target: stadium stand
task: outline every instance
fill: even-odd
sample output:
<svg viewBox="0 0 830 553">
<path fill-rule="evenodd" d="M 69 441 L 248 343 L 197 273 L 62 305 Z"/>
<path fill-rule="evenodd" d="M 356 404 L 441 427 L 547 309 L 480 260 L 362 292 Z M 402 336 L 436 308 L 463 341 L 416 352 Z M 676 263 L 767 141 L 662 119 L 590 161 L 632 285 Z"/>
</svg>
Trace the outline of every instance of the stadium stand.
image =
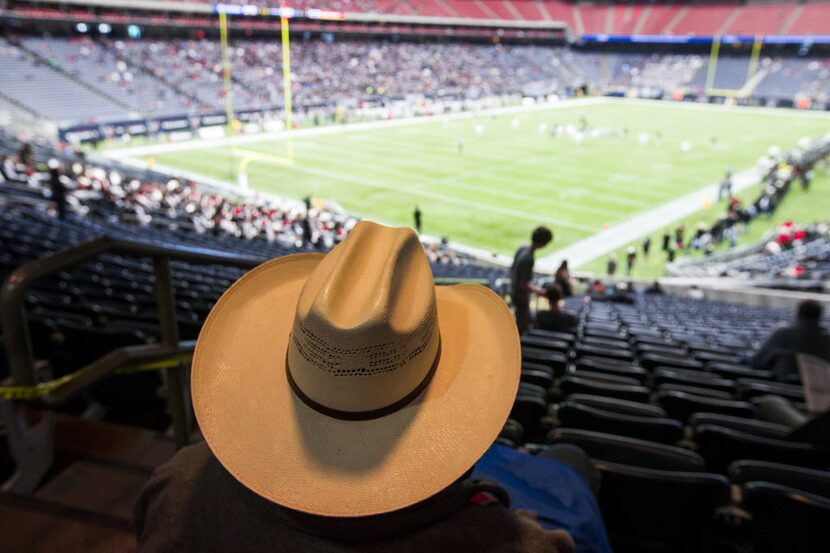
<svg viewBox="0 0 830 553">
<path fill-rule="evenodd" d="M 293 43 L 295 105 L 305 107 L 357 106 L 365 102 L 380 104 L 402 100 L 413 93 L 436 99 L 471 98 L 510 94 L 539 97 L 550 94 L 573 95 L 577 86 L 585 85 L 601 94 L 635 92 L 644 97 L 661 98 L 677 93 L 703 95 L 709 63 L 700 55 L 621 53 L 585 51 L 539 45 L 502 45 L 342 41 L 309 40 Z M 222 113 L 225 99 L 219 43 L 212 40 L 149 40 L 137 41 L 42 38 L 22 38 L 14 45 L 5 42 L 0 53 L 26 80 L 9 79 L 0 85 L 0 93 L 63 127 L 94 122 L 143 120 L 149 117 Z M 232 101 L 236 110 L 275 109 L 282 105 L 281 47 L 271 40 L 240 40 L 234 45 Z M 761 59 L 762 78 L 753 83 L 752 94 L 759 99 L 791 101 L 803 95 L 819 102 L 828 102 L 829 61 L 825 58 L 807 60 L 789 57 Z M 719 60 L 713 84 L 717 89 L 738 90 L 746 84 L 747 59 L 724 57 Z M 58 86 L 65 92 L 58 103 L 49 92 Z M 334 77 L 329 68 L 348 67 L 349 71 Z M 61 105 L 70 107 L 74 117 L 69 121 Z"/>
<path fill-rule="evenodd" d="M 32 351 L 31 382 L 19 382 L 0 334 L 0 413 L 10 422 L 23 410 L 46 422 L 39 452 L 0 426 L 0 480 L 30 493 L 0 492 L 0 550 L 34 551 L 133 551 L 133 499 L 152 471 L 176 453 L 172 437 L 201 439 L 192 424 L 179 427 L 174 402 L 188 397 L 157 364 L 104 377 L 102 366 L 116 348 L 174 345 L 189 352 L 216 300 L 250 267 L 267 259 L 303 252 L 325 252 L 340 242 L 358 220 L 322 198 L 300 202 L 237 193 L 152 170 L 141 170 L 25 132 L 34 157 L 23 161 L 21 132 L 3 127 L 0 142 L 0 283 L 22 267 L 41 267 L 83 244 L 130 244 L 144 254 L 105 253 L 40 278 L 25 296 L 26 333 Z M 830 517 L 830 448 L 797 440 L 789 427 L 760 419 L 758 405 L 767 394 L 784 398 L 803 414 L 807 409 L 804 389 L 797 376 L 780 383 L 771 371 L 751 369 L 748 361 L 769 333 L 792 318 L 787 310 L 694 298 L 679 294 L 647 294 L 609 285 L 607 291 L 566 298 L 563 309 L 579 319 L 572 333 L 530 329 L 521 335 L 521 380 L 513 409 L 497 443 L 536 454 L 561 443 L 579 446 L 591 459 L 603 478 L 597 499 L 615 552 L 828 551 L 830 537 L 815 530 Z M 575 43 L 408 41 L 393 37 L 366 39 L 365 28 L 343 37 L 300 36 L 293 43 L 295 103 L 301 110 L 344 105 L 352 108 L 406 99 L 476 99 L 496 95 L 541 96 L 592 93 L 668 98 L 675 94 L 706 96 L 707 53 L 702 50 L 584 48 Z M 0 79 L 0 104 L 62 127 L 219 113 L 225 108 L 220 47 L 216 38 L 187 39 L 158 32 L 143 41 L 8 32 L 0 41 L 0 64 L 17 78 Z M 564 21 L 573 34 L 667 34 L 687 36 L 829 33 L 830 3 L 603 3 L 556 0 L 297 0 L 295 8 L 329 8 L 350 13 L 486 20 Z M 796 220 L 754 246 L 671 265 L 672 274 L 689 277 L 745 277 L 754 286 L 824 291 L 830 278 L 830 224 Z M 282 104 L 281 47 L 268 37 L 240 36 L 233 40 L 232 104 L 236 110 L 278 110 Z M 799 95 L 830 103 L 830 60 L 825 51 L 809 56 L 764 51 L 749 100 L 793 102 Z M 503 293 L 509 272 L 439 243 L 423 244 L 436 283 L 479 282 Z M 753 205 L 733 207 L 735 215 L 756 217 L 798 183 L 807 165 L 789 158 L 798 171 L 780 179 L 773 173 Z M 746 85 L 747 59 L 725 55 L 719 60 L 713 87 L 737 90 Z M 165 321 L 159 315 L 167 256 L 172 280 L 169 296 L 176 317 Z M 55 18 L 55 6 L 9 1 L 11 11 Z M 57 383 L 59 395 L 24 396 L 36 382 Z M 800 153 L 814 161 L 830 151 L 827 139 Z M 32 481 L 14 481 L 23 458 L 32 460 Z M 175 253 L 210 256 L 211 262 L 175 260 Z M 93 14 L 62 5 L 62 17 Z M 165 25 L 184 15 L 154 14 Z M 18 398 L 10 386 L 28 385 Z"/>
</svg>

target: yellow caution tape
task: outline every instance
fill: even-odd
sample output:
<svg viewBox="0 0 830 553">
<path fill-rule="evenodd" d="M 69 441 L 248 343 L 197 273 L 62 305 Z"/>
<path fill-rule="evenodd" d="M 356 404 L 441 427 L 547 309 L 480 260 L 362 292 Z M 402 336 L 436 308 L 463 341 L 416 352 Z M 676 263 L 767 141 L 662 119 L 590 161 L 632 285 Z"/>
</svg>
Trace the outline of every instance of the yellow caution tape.
<svg viewBox="0 0 830 553">
<path fill-rule="evenodd" d="M 79 377 L 81 370 L 80 370 L 52 380 L 30 386 L 0 386 L 0 399 L 13 400 L 33 400 L 47 395 Z M 184 354 L 157 361 L 130 365 L 126 365 L 115 370 L 115 374 L 124 374 L 158 370 L 178 367 L 184 362 L 190 361 L 192 354 Z"/>
</svg>

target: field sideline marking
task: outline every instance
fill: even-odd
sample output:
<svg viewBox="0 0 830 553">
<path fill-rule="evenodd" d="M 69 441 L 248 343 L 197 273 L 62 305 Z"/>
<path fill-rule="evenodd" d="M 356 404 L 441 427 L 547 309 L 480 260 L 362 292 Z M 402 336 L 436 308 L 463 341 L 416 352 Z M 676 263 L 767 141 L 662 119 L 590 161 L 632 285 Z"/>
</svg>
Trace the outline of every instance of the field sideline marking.
<svg viewBox="0 0 830 553">
<path fill-rule="evenodd" d="M 536 261 L 536 270 L 554 272 L 563 260 L 567 259 L 570 267 L 577 268 L 655 231 L 662 229 L 676 221 L 700 211 L 704 202 L 717 197 L 719 183 L 714 183 L 649 210 L 634 215 L 607 230 L 571 244 Z M 736 193 L 756 185 L 761 180 L 758 168 L 750 168 L 733 175 L 733 192 Z"/>
<path fill-rule="evenodd" d="M 290 132 L 284 131 L 229 137 L 216 140 L 207 140 L 197 139 L 173 143 L 106 150 L 99 153 L 104 156 L 116 159 L 160 154 L 222 146 L 281 139 L 289 137 L 296 138 L 322 135 L 346 133 L 354 131 L 384 129 L 402 126 L 427 124 L 447 120 L 459 120 L 494 115 L 556 109 L 567 109 L 580 106 L 605 104 L 609 102 L 608 97 L 594 97 L 590 98 L 561 100 L 555 103 L 535 104 L 531 106 L 513 106 L 475 111 L 469 111 L 431 116 L 424 116 L 317 127 L 311 128 L 295 129 Z"/>
<path fill-rule="evenodd" d="M 715 104 L 692 102 L 679 102 L 638 98 L 607 97 L 610 103 L 623 104 L 639 104 L 660 107 L 681 107 L 687 109 L 696 109 L 708 111 L 716 111 L 722 113 L 771 115 L 770 116 L 800 117 L 830 120 L 830 112 L 815 110 L 804 110 L 792 108 L 765 107 L 755 106 L 726 106 L 722 104 Z"/>
</svg>

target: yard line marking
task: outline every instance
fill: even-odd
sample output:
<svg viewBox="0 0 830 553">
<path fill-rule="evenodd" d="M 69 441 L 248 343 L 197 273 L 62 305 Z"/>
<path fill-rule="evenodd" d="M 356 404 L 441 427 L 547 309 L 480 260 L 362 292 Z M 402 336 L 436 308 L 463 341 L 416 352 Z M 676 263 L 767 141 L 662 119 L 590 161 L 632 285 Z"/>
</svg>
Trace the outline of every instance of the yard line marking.
<svg viewBox="0 0 830 553">
<path fill-rule="evenodd" d="M 414 185 L 411 189 L 423 190 L 424 187 L 439 185 L 445 185 L 452 188 L 463 190 L 468 190 L 482 194 L 488 194 L 500 198 L 511 198 L 525 201 L 534 196 L 530 194 L 520 194 L 499 190 L 490 189 L 479 184 L 467 184 L 456 181 L 458 175 L 452 175 L 436 179 L 415 175 L 409 172 L 399 171 L 385 167 L 373 167 L 373 172 L 379 174 L 387 174 L 397 179 L 404 179 L 410 181 Z M 570 204 L 567 208 L 571 211 L 576 211 L 609 217 L 616 219 L 620 217 L 619 211 L 612 210 L 576 204 Z M 336 160 L 335 164 L 363 169 L 366 166 L 358 161 Z M 320 161 L 332 161 L 330 156 L 322 157 L 312 155 L 306 152 L 302 157 Z M 549 199 L 537 196 L 538 200 L 549 203 L 551 211 L 557 208 L 556 199 Z M 557 193 L 556 189 L 541 192 L 541 194 Z M 509 183 L 514 184 L 515 180 Z"/>
<path fill-rule="evenodd" d="M 353 183 L 365 187 L 387 190 L 418 197 L 429 198 L 456 205 L 473 208 L 486 212 L 498 213 L 516 218 L 533 221 L 539 224 L 543 222 L 589 233 L 597 232 L 597 227 L 580 224 L 567 220 L 531 214 L 524 211 L 507 208 L 422 190 L 405 189 L 399 186 L 373 181 L 341 173 L 305 166 L 295 165 L 287 168 L 290 171 L 295 171 Z M 262 160 L 263 163 L 272 163 L 267 160 Z M 279 167 L 285 167 L 281 163 Z"/>
</svg>

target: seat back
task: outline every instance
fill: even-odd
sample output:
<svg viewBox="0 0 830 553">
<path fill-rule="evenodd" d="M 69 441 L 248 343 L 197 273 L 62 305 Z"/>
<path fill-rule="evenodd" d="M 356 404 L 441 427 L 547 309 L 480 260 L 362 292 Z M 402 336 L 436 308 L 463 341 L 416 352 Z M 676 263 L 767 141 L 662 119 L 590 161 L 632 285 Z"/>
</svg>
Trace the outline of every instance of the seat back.
<svg viewBox="0 0 830 553">
<path fill-rule="evenodd" d="M 748 459 L 819 468 L 827 465 L 830 460 L 830 451 L 804 443 L 787 441 L 755 435 L 715 425 L 703 425 L 695 428 L 694 437 L 699 447 L 699 452 L 706 461 L 707 469 L 714 472 L 725 473 L 731 463 L 738 460 Z"/>
<path fill-rule="evenodd" d="M 678 391 L 662 391 L 657 394 L 658 403 L 667 413 L 671 417 L 685 423 L 692 414 L 700 412 L 718 413 L 732 416 L 753 417 L 754 411 L 751 404 L 744 402 L 734 401 L 698 396 Z"/>
<path fill-rule="evenodd" d="M 693 386 L 724 391 L 733 393 L 735 389 L 735 381 L 720 378 L 715 375 L 698 370 L 690 369 L 676 369 L 665 367 L 657 367 L 654 372 L 654 383 L 657 385 L 668 383 Z"/>
<path fill-rule="evenodd" d="M 665 471 L 606 463 L 598 463 L 602 478 L 599 502 L 613 550 L 618 552 L 649 551 L 696 553 L 702 550 L 704 537 L 709 529 L 713 527 L 715 511 L 729 502 L 729 482 L 724 476 L 706 473 Z"/>
<path fill-rule="evenodd" d="M 559 406 L 557 417 L 561 426 L 565 428 L 574 428 L 602 432 L 657 442 L 665 444 L 676 444 L 683 436 L 683 426 L 675 420 L 663 418 L 624 415 L 569 401 L 566 401 Z"/>
<path fill-rule="evenodd" d="M 626 377 L 635 378 L 642 383 L 648 379 L 648 373 L 645 369 L 635 366 L 628 362 L 616 360 L 612 360 L 588 356 L 576 360 L 575 366 L 577 370 L 585 370 L 593 372 L 599 372 Z"/>
<path fill-rule="evenodd" d="M 593 460 L 667 471 L 698 472 L 703 471 L 705 466 L 703 458 L 695 452 L 664 444 L 601 432 L 564 428 L 560 428 L 551 432 L 546 439 L 549 444 L 568 443 L 581 447 Z"/>
<path fill-rule="evenodd" d="M 686 385 L 674 383 L 665 383 L 660 385 L 656 388 L 661 392 L 672 391 L 680 392 L 702 397 L 708 397 L 725 400 L 734 400 L 734 396 L 730 393 L 725 391 L 690 385 Z"/>
<path fill-rule="evenodd" d="M 689 425 L 694 428 L 705 425 L 716 425 L 764 437 L 779 439 L 786 439 L 791 429 L 783 425 L 742 417 L 736 417 L 714 413 L 703 413 L 696 413 L 691 416 L 689 420 Z"/>
<path fill-rule="evenodd" d="M 669 355 L 661 353 L 644 353 L 640 358 L 640 362 L 644 367 L 652 369 L 661 366 L 672 367 L 686 369 L 703 369 L 703 363 L 692 358 L 680 355 Z"/>
<path fill-rule="evenodd" d="M 825 531 L 824 527 L 830 519 L 830 499 L 777 484 L 765 482 L 750 482 L 743 486 L 743 505 L 753 518 L 750 527 L 751 539 L 756 553 L 778 553 L 830 551 L 830 533 Z"/>
<path fill-rule="evenodd" d="M 734 484 L 744 484 L 755 481 L 761 481 L 781 485 L 811 493 L 825 498 L 830 499 L 830 471 L 813 469 L 791 465 L 753 460 L 744 460 L 731 463 L 728 471 L 730 479 Z"/>
<path fill-rule="evenodd" d="M 609 397 L 627 400 L 644 402 L 648 401 L 650 394 L 650 390 L 642 386 L 638 386 L 603 383 L 574 376 L 567 376 L 560 379 L 560 388 L 564 398 L 573 393 L 584 393 Z"/>
<path fill-rule="evenodd" d="M 522 347 L 522 363 L 536 363 L 544 365 L 552 369 L 557 377 L 564 374 L 567 367 L 568 358 L 564 353 L 555 351 L 538 348 Z"/>
<path fill-rule="evenodd" d="M 515 400 L 510 414 L 510 418 L 518 422 L 524 430 L 524 440 L 529 441 L 535 441 L 540 438 L 541 426 L 540 419 L 547 414 L 547 404 L 544 397 L 534 394 L 524 393 L 521 389 Z"/>
<path fill-rule="evenodd" d="M 564 353 L 569 351 L 570 345 L 568 342 L 539 336 L 521 336 L 521 345 L 524 347 L 537 348 L 546 350 L 559 351 Z"/>
<path fill-rule="evenodd" d="M 627 415 L 654 417 L 662 418 L 666 416 L 665 412 L 659 407 L 645 403 L 640 402 L 636 402 L 601 396 L 577 393 L 567 396 L 569 401 L 615 413 Z"/>
</svg>

